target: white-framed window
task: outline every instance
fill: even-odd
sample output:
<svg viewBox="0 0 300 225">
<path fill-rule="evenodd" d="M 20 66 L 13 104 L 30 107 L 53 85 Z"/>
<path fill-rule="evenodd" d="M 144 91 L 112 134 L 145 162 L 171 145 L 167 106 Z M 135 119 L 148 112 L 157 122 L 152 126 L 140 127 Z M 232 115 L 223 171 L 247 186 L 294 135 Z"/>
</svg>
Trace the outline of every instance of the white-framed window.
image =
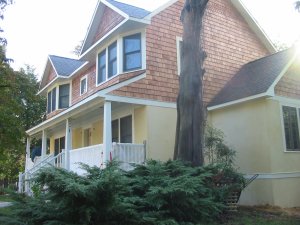
<svg viewBox="0 0 300 225">
<path fill-rule="evenodd" d="M 61 109 L 68 108 L 70 104 L 70 84 L 68 83 L 66 84 L 62 84 L 55 87 L 50 90 L 47 95 L 47 112 L 48 114 L 56 110 L 57 109 Z"/>
<path fill-rule="evenodd" d="M 137 32 L 132 32 L 121 35 L 112 42 L 108 43 L 105 47 L 101 49 L 97 55 L 97 67 L 96 86 L 97 86 L 107 81 L 113 77 L 121 73 L 124 73 L 146 68 L 146 64 L 145 60 L 146 56 L 145 32 L 140 30 L 135 31 Z"/>
<path fill-rule="evenodd" d="M 177 53 L 177 64 L 178 74 L 179 76 L 181 72 L 182 58 L 182 46 L 183 42 L 182 37 L 176 37 L 176 41 Z"/>
<path fill-rule="evenodd" d="M 55 87 L 50 91 L 48 92 L 47 97 L 47 112 L 48 114 L 56 110 L 56 87 Z"/>
<path fill-rule="evenodd" d="M 123 37 L 123 71 L 125 71 L 125 72 L 142 68 L 142 47 L 141 43 L 142 43 L 141 37 L 141 33 L 136 33 L 138 34 L 135 34 Z"/>
<path fill-rule="evenodd" d="M 133 139 L 133 136 L 132 115 L 128 115 L 128 116 L 123 117 L 113 120 L 111 124 L 112 126 L 112 142 L 123 143 L 132 143 Z"/>
<path fill-rule="evenodd" d="M 299 120 L 300 108 L 289 106 L 283 105 L 282 108 L 282 114 L 285 142 L 286 151 L 300 151 L 300 146 L 299 127 Z"/>
<path fill-rule="evenodd" d="M 87 91 L 88 86 L 87 85 L 87 76 L 85 76 L 81 78 L 80 83 L 80 95 L 82 95 L 86 93 Z"/>
<path fill-rule="evenodd" d="M 109 79 L 115 75 L 117 74 L 117 41 L 115 41 L 106 48 L 99 53 L 98 56 L 98 62 L 97 81 L 97 85 L 98 85 Z"/>
</svg>

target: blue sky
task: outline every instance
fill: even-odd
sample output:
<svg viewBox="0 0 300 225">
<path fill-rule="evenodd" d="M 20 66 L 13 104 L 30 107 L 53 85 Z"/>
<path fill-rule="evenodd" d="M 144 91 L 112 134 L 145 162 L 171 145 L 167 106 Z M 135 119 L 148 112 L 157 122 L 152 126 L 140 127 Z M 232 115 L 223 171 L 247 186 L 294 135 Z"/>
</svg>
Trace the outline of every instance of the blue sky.
<svg viewBox="0 0 300 225">
<path fill-rule="evenodd" d="M 17 70 L 25 64 L 28 64 L 36 68 L 36 72 L 40 77 L 43 72 L 48 55 L 52 54 L 75 58 L 77 57 L 71 52 L 84 38 L 97 1 L 97 0 L 19 0 L 15 0 L 14 4 L 6 8 L 5 17 L 1 25 L 5 32 L 4 34 L 8 41 L 7 52 L 7 56 L 15 61 L 12 65 Z M 300 37 L 300 29 L 298 29 L 300 22 L 300 14 L 295 11 L 293 7 L 294 0 L 242 0 L 249 10 L 273 41 L 291 44 Z M 118 0 L 145 8 L 149 10 L 153 10 L 169 0 Z"/>
</svg>

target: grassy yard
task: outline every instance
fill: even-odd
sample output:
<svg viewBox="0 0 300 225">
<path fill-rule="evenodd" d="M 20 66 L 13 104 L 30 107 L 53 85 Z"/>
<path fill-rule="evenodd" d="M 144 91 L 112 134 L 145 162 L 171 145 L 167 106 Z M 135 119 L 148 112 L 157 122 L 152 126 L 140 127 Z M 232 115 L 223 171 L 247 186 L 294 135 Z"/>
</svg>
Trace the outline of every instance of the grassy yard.
<svg viewBox="0 0 300 225">
<path fill-rule="evenodd" d="M 0 195 L 0 202 L 8 202 L 12 201 L 11 197 L 8 195 Z"/>
<path fill-rule="evenodd" d="M 225 220 L 227 221 L 221 224 L 228 225 L 300 225 L 300 209 L 291 211 L 279 209 L 280 208 L 272 208 L 268 207 L 260 208 L 246 207 L 244 207 L 239 209 L 237 213 L 235 213 Z M 208 225 L 218 225 L 221 223 L 212 223 Z"/>
</svg>

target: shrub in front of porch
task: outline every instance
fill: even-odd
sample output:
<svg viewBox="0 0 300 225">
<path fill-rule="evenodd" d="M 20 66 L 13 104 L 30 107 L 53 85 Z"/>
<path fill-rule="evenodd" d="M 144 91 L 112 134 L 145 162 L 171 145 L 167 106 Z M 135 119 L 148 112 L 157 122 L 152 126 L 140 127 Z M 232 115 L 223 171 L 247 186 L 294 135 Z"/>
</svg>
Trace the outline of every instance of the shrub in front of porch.
<svg viewBox="0 0 300 225">
<path fill-rule="evenodd" d="M 215 177 L 224 171 L 221 165 L 212 165 L 204 167 L 192 167 L 179 161 L 169 161 L 164 163 L 156 161 L 150 161 L 145 165 L 139 165 L 134 170 L 127 172 L 120 170 L 115 162 L 108 165 L 103 171 L 98 168 L 85 166 L 86 176 L 80 176 L 62 169 L 50 168 L 45 169 L 36 177 L 35 181 L 41 189 L 41 194 L 35 197 L 22 197 L 14 206 L 15 217 L 20 221 L 26 224 L 74 224 L 93 224 L 144 225 L 162 225 L 197 224 L 204 221 L 216 219 L 224 209 L 224 201 L 230 192 L 231 185 L 219 187 L 215 183 Z"/>
</svg>

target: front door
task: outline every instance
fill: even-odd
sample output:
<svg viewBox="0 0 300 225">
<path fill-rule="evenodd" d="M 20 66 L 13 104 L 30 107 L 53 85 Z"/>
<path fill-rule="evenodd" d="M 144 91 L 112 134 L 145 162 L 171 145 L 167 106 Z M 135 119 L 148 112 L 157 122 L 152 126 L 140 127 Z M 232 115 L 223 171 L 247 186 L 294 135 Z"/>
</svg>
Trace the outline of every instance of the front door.
<svg viewBox="0 0 300 225">
<path fill-rule="evenodd" d="M 63 149 L 65 149 L 65 138 L 63 135 L 63 137 L 55 139 L 55 156 L 62 152 Z"/>
</svg>

